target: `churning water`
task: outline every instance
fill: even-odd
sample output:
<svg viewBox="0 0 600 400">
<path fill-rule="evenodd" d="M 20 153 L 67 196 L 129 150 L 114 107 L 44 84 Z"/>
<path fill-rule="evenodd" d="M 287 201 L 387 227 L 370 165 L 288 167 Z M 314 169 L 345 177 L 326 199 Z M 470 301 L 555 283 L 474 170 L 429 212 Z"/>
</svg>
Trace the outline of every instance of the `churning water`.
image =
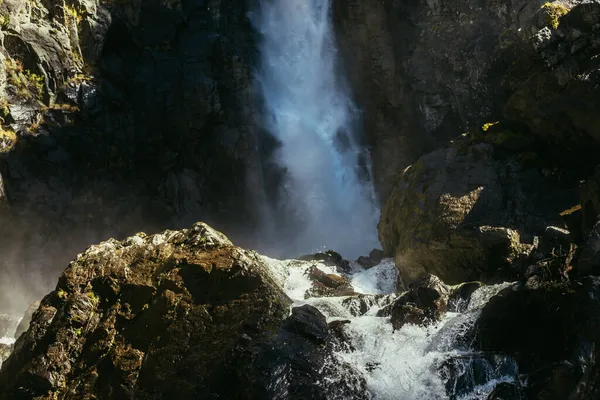
<svg viewBox="0 0 600 400">
<path fill-rule="evenodd" d="M 365 379 L 369 392 L 374 400 L 472 400 L 485 399 L 498 382 L 511 382 L 519 379 L 516 364 L 508 357 L 473 352 L 464 341 L 466 333 L 470 331 L 480 314 L 482 308 L 490 298 L 511 283 L 483 287 L 475 291 L 462 312 L 448 312 L 438 323 L 425 327 L 407 324 L 394 333 L 389 317 L 377 317 L 377 311 L 395 298 L 394 292 L 397 270 L 392 260 L 384 260 L 380 265 L 365 271 L 358 267 L 349 278 L 355 290 L 369 294 L 390 296 L 373 296 L 367 308 L 357 306 L 359 300 L 349 301 L 349 297 L 317 298 L 304 299 L 304 295 L 312 284 L 307 277 L 307 269 L 316 264 L 295 261 L 278 261 L 264 257 L 265 261 L 276 273 L 279 282 L 297 307 L 306 303 L 316 307 L 326 316 L 328 322 L 336 320 L 349 320 L 351 322 L 343 326 L 353 348 L 343 349 L 334 354 L 338 363 L 352 366 L 352 371 L 342 367 L 338 373 L 359 375 Z M 317 268 L 327 273 L 336 273 L 335 267 L 317 264 Z M 336 380 L 335 375 L 328 379 Z"/>
<path fill-rule="evenodd" d="M 378 246 L 376 231 L 377 212 L 373 195 L 368 157 L 355 135 L 356 114 L 336 64 L 336 51 L 331 24 L 329 0 L 262 0 L 252 20 L 261 35 L 260 43 L 261 61 L 256 74 L 264 104 L 264 126 L 280 143 L 276 156 L 276 163 L 285 171 L 284 183 L 277 204 L 271 208 L 273 247 L 277 256 L 293 256 L 330 247 L 348 258 L 354 258 Z M 267 253 L 274 254 L 271 248 Z"/>
</svg>

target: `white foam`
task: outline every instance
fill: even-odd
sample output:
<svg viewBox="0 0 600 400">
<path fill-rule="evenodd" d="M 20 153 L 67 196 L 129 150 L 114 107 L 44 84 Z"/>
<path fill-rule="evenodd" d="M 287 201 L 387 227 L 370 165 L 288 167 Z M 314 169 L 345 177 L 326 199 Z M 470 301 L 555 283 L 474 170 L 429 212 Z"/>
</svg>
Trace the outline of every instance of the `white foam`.
<svg viewBox="0 0 600 400">
<path fill-rule="evenodd" d="M 15 340 L 14 338 L 8 337 L 0 337 L 0 344 L 6 345 L 10 345 L 14 344 Z"/>
<path fill-rule="evenodd" d="M 396 283 L 398 275 L 398 270 L 395 265 L 393 259 L 385 259 L 378 265 L 372 268 L 355 273 L 352 277 L 351 282 L 356 291 L 360 293 L 373 294 L 385 294 L 394 293 L 396 290 Z"/>
<path fill-rule="evenodd" d="M 474 292 L 465 313 L 448 313 L 436 324 L 424 327 L 407 324 L 395 333 L 389 318 L 375 316 L 379 308 L 376 301 L 370 302 L 372 308 L 364 315 L 356 317 L 344 302 L 348 297 L 317 298 L 304 299 L 305 293 L 313 285 L 307 275 L 308 268 L 316 267 L 326 273 L 337 273 L 336 268 L 319 263 L 290 260 L 280 261 L 263 257 L 269 268 L 278 270 L 281 276 L 288 275 L 283 285 L 285 293 L 294 301 L 294 306 L 309 304 L 319 309 L 329 321 L 338 319 L 351 320 L 344 327 L 354 350 L 340 350 L 334 355 L 338 360 L 348 364 L 366 380 L 368 390 L 375 400 L 437 400 L 448 399 L 445 383 L 437 370 L 443 361 L 453 357 L 472 353 L 466 349 L 456 350 L 456 339 L 464 336 L 477 320 L 482 308 L 490 298 L 513 283 L 481 287 Z M 349 278 L 356 292 L 375 295 L 394 293 L 398 272 L 392 259 L 387 259 L 367 271 L 353 265 L 353 273 Z M 503 381 L 512 381 L 510 377 L 491 377 L 488 383 L 475 387 L 471 393 L 460 398 L 462 400 L 475 400 L 490 392 L 496 383 Z M 341 368 L 339 374 L 348 374 L 348 369 Z M 286 274 L 280 272 L 286 270 Z"/>
</svg>

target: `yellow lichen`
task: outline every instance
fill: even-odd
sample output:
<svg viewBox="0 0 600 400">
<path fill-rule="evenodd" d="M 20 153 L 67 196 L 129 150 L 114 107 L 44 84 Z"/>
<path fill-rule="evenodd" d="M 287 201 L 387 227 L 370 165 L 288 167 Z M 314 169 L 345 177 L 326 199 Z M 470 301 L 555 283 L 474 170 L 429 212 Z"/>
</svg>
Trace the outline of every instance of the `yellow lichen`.
<svg viewBox="0 0 600 400">
<path fill-rule="evenodd" d="M 4 62 L 9 84 L 12 85 L 13 92 L 20 97 L 27 99 L 32 99 L 41 100 L 44 87 L 44 78 L 24 68 L 20 61 L 6 58 Z"/>
<path fill-rule="evenodd" d="M 5 153 L 9 151 L 13 148 L 17 141 L 17 136 L 15 132 L 11 129 L 7 129 L 1 126 L 0 127 L 0 153 Z"/>
<path fill-rule="evenodd" d="M 574 213 L 582 210 L 582 208 L 581 203 L 559 213 L 560 216 L 562 217 L 573 214 Z"/>
<path fill-rule="evenodd" d="M 64 103 L 56 103 L 49 106 L 46 106 L 42 107 L 43 112 L 44 111 L 59 111 L 68 112 L 70 113 L 75 112 L 79 110 L 78 106 Z"/>
<path fill-rule="evenodd" d="M 64 11 L 65 19 L 69 20 L 72 18 L 78 25 L 82 20 L 82 12 L 71 6 L 67 5 L 64 6 Z"/>
<path fill-rule="evenodd" d="M 86 294 L 91 300 L 94 304 L 98 304 L 100 300 L 98 296 L 93 292 L 87 292 Z"/>
<path fill-rule="evenodd" d="M 560 23 L 560 18 L 569 12 L 569 8 L 563 4 L 559 2 L 546 2 L 541 8 L 545 13 L 547 20 L 548 25 L 552 26 L 553 29 L 557 29 Z"/>
<path fill-rule="evenodd" d="M 481 129 L 485 132 L 486 132 L 493 126 L 498 124 L 500 122 L 498 121 L 494 122 L 485 123 Z"/>
</svg>

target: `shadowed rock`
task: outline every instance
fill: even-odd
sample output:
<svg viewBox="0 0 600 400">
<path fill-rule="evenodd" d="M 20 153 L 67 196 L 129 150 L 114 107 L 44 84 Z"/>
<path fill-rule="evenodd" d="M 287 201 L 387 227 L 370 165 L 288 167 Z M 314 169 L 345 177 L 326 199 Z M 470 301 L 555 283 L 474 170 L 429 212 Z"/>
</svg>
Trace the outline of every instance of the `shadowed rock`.
<svg viewBox="0 0 600 400">
<path fill-rule="evenodd" d="M 256 253 L 235 247 L 226 237 L 200 222 L 187 230 L 166 232 L 150 236 L 140 233 L 121 242 L 110 240 L 89 248 L 75 259 L 61 276 L 55 290 L 46 296 L 33 316 L 28 330 L 17 340 L 13 352 L 0 371 L 0 399 L 92 399 L 132 398 L 155 399 L 174 397 L 183 399 L 302 398 L 326 399 L 338 393 L 363 399 L 360 387 L 338 382 L 330 386 L 317 384 L 327 371 L 323 368 L 330 355 L 335 337 L 331 336 L 324 316 L 312 306 L 297 307 L 287 319 L 290 302 L 267 267 Z M 332 362 L 330 369 L 338 366 Z"/>
</svg>

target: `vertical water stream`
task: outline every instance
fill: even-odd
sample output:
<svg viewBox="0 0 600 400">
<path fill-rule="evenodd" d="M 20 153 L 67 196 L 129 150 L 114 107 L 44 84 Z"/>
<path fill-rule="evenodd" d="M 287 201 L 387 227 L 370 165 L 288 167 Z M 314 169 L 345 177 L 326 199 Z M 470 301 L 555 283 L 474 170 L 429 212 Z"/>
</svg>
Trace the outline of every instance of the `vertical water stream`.
<svg viewBox="0 0 600 400">
<path fill-rule="evenodd" d="M 367 155 L 357 140 L 355 129 L 357 115 L 347 92 L 337 63 L 336 51 L 331 24 L 329 0 L 261 0 L 252 20 L 260 36 L 259 48 L 261 56 L 256 75 L 264 106 L 264 126 L 280 142 L 275 161 L 285 172 L 284 183 L 278 200 L 272 211 L 275 255 L 291 256 L 331 247 L 348 258 L 354 258 L 378 246 L 376 228 L 378 214 L 373 197 Z"/>
</svg>

